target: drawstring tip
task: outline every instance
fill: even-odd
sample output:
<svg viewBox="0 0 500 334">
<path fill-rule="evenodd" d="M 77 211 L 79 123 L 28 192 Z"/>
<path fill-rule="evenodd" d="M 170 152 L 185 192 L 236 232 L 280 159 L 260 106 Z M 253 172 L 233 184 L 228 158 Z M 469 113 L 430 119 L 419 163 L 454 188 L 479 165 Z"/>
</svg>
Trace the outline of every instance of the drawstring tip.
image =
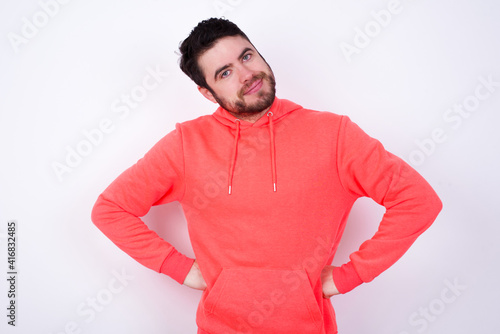
<svg viewBox="0 0 500 334">
<path fill-rule="evenodd" d="M 276 187 L 276 183 L 273 183 L 274 188 L 274 192 L 278 191 L 277 190 Z"/>
<path fill-rule="evenodd" d="M 231 188 L 233 187 L 229 186 L 228 190 L 228 194 L 231 195 L 231 191 L 232 189 Z"/>
</svg>

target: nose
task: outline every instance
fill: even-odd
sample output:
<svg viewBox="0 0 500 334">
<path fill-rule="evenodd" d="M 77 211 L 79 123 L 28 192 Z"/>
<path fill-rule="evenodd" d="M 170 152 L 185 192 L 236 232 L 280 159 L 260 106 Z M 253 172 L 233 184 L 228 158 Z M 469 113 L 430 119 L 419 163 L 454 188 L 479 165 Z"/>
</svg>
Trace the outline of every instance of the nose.
<svg viewBox="0 0 500 334">
<path fill-rule="evenodd" d="M 252 79 L 254 75 L 254 72 L 246 67 L 247 66 L 241 66 L 240 71 L 240 79 L 241 83 L 244 83 Z"/>
</svg>

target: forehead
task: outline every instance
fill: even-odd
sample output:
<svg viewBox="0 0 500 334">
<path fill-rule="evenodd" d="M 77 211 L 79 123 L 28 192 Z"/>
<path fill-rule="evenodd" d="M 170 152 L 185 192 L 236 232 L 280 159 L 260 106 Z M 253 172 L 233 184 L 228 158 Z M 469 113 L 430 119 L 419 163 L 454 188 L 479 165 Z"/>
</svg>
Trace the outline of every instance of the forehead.
<svg viewBox="0 0 500 334">
<path fill-rule="evenodd" d="M 224 37 L 218 40 L 213 47 L 204 52 L 199 58 L 198 61 L 200 67 L 206 77 L 210 77 L 220 67 L 237 61 L 242 51 L 246 48 L 254 49 L 251 43 L 246 39 L 239 35 L 237 36 L 232 36 Z"/>
</svg>

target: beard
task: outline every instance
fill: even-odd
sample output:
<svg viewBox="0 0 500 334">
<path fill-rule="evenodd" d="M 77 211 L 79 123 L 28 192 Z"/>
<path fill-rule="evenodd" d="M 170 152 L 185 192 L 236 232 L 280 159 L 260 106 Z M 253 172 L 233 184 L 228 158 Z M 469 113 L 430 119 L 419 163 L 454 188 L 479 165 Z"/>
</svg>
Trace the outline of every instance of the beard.
<svg viewBox="0 0 500 334">
<path fill-rule="evenodd" d="M 243 115 L 248 114 L 253 114 L 258 113 L 270 107 L 274 101 L 276 93 L 276 85 L 274 76 L 272 73 L 268 74 L 264 72 L 261 72 L 256 75 L 246 84 L 241 88 L 237 94 L 237 99 L 234 101 L 227 100 L 217 95 L 210 89 L 212 94 L 219 105 L 230 113 Z M 252 103 L 247 103 L 245 100 L 245 92 L 258 80 L 263 80 L 263 86 L 260 91 L 255 94 L 259 101 Z M 269 91 L 265 91 L 266 81 L 269 85 Z"/>
</svg>

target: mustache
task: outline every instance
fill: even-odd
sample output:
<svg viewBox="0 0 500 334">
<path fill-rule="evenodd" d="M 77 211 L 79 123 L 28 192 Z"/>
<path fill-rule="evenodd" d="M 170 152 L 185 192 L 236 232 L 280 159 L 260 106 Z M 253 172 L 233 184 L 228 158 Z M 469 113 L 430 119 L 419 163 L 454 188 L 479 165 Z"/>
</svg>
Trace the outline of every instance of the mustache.
<svg viewBox="0 0 500 334">
<path fill-rule="evenodd" d="M 269 76 L 264 72 L 260 72 L 260 73 L 254 76 L 251 81 L 250 81 L 242 87 L 242 88 L 238 93 L 238 97 L 242 99 L 247 90 L 257 81 L 263 79 L 261 80 L 265 80 L 269 78 Z"/>
</svg>

